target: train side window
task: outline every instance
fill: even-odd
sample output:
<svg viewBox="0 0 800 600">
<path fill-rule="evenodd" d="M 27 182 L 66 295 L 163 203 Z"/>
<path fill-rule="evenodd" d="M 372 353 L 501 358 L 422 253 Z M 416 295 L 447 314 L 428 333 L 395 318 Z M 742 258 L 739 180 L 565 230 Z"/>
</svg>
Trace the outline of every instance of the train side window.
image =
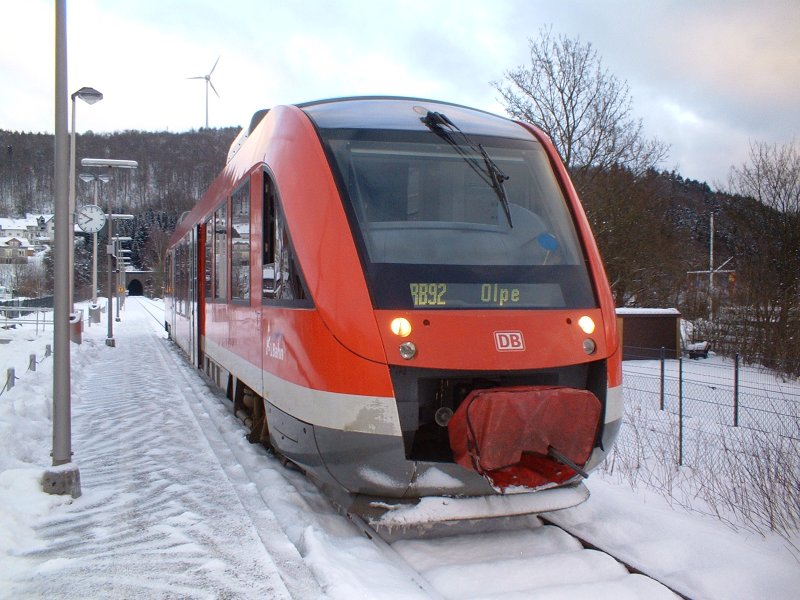
<svg viewBox="0 0 800 600">
<path fill-rule="evenodd" d="M 310 297 L 307 291 L 286 224 L 281 204 L 274 184 L 265 172 L 264 184 L 263 237 L 264 241 L 263 262 L 262 300 L 267 301 L 274 301 L 293 306 L 308 306 Z"/>
<path fill-rule="evenodd" d="M 180 310 L 181 314 L 188 317 L 190 300 L 189 293 L 189 283 L 190 263 L 191 257 L 190 250 L 191 242 L 187 236 L 182 241 L 179 247 L 180 255 L 180 267 L 179 271 L 180 283 Z"/>
<path fill-rule="evenodd" d="M 214 299 L 220 301 L 225 301 L 227 294 L 227 237 L 227 205 L 224 203 L 214 212 Z"/>
<path fill-rule="evenodd" d="M 175 303 L 175 309 L 177 314 L 184 315 L 182 280 L 181 271 L 183 264 L 183 241 L 181 240 L 176 247 L 175 254 L 176 275 L 175 276 L 175 291 L 174 295 Z"/>
<path fill-rule="evenodd" d="M 249 178 L 233 194 L 231 198 L 231 240 L 230 273 L 231 299 L 235 302 L 249 301 L 250 293 L 250 250 L 251 246 L 250 229 L 250 185 Z"/>
<path fill-rule="evenodd" d="M 273 185 L 265 173 L 264 180 L 263 207 L 263 242 L 264 240 L 262 270 L 263 274 L 262 289 L 262 300 L 275 299 L 275 249 L 274 245 L 275 233 L 275 199 L 273 191 Z"/>
<path fill-rule="evenodd" d="M 168 250 L 165 255 L 164 268 L 165 275 L 163 281 L 163 295 L 165 298 L 171 298 L 173 287 L 171 284 L 173 277 L 172 262 L 173 250 Z"/>
<path fill-rule="evenodd" d="M 190 295 L 189 280 L 191 268 L 191 242 L 188 237 L 184 240 L 182 256 L 181 281 L 182 291 L 182 306 L 183 314 L 188 318 L 190 311 Z"/>
<path fill-rule="evenodd" d="M 204 223 L 203 228 L 205 236 L 204 253 L 204 297 L 209 300 L 213 297 L 213 283 L 214 245 L 214 235 L 213 218 L 209 217 Z"/>
</svg>

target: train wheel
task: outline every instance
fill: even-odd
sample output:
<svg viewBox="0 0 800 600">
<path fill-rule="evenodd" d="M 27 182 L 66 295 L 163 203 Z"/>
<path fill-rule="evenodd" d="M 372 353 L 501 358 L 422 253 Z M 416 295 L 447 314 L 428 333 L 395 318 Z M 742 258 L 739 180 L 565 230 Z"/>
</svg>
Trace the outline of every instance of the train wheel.
<svg viewBox="0 0 800 600">
<path fill-rule="evenodd" d="M 253 390 L 237 379 L 233 384 L 234 391 L 233 398 L 235 415 L 251 430 L 246 437 L 250 443 L 261 443 L 271 448 L 264 400 Z"/>
</svg>

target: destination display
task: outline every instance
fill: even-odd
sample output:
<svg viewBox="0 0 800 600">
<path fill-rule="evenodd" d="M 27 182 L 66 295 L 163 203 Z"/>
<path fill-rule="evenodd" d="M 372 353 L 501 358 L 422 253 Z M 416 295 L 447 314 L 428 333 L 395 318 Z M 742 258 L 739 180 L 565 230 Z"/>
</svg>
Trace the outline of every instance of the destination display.
<svg viewBox="0 0 800 600">
<path fill-rule="evenodd" d="M 565 308 L 565 302 L 560 285 L 556 283 L 515 283 L 511 284 L 494 282 L 486 283 L 411 282 L 409 286 L 413 308 L 440 309 L 453 308 Z"/>
</svg>

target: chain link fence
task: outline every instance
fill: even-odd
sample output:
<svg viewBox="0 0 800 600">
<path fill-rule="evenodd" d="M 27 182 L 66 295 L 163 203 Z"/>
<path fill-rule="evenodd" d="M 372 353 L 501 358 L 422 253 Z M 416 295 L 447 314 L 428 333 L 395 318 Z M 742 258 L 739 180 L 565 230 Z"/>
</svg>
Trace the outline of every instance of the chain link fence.
<svg viewBox="0 0 800 600">
<path fill-rule="evenodd" d="M 797 535 L 800 524 L 800 378 L 785 375 L 792 370 L 764 368 L 756 364 L 746 364 L 738 356 L 691 359 L 659 352 L 651 360 L 628 360 L 623 363 L 623 383 L 625 406 L 623 430 L 603 469 L 634 486 L 643 484 L 688 509 L 709 513 L 729 523 L 759 531 L 777 531 L 800 556 Z"/>
<path fill-rule="evenodd" d="M 640 412 L 657 409 L 665 414 L 660 417 L 653 415 L 652 421 L 664 420 L 666 424 L 677 425 L 677 456 L 679 465 L 684 465 L 694 451 L 706 453 L 725 446 L 723 442 L 708 445 L 708 436 L 720 437 L 724 433 L 732 435 L 731 427 L 800 441 L 800 380 L 782 375 L 780 371 L 744 364 L 738 355 L 733 358 L 712 357 L 707 359 L 668 358 L 664 350 L 658 350 L 661 359 L 624 362 L 624 391 L 626 403 Z"/>
</svg>

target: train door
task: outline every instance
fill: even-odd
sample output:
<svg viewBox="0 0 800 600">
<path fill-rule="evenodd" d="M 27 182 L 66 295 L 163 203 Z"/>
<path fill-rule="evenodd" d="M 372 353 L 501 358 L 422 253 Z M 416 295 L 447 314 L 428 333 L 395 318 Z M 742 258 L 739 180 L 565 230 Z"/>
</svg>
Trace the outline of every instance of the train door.
<svg viewBox="0 0 800 600">
<path fill-rule="evenodd" d="M 165 274 L 164 279 L 165 324 L 168 332 L 175 332 L 175 321 L 176 317 L 174 293 L 175 293 L 174 270 L 174 250 L 168 250 L 165 255 L 164 270 Z"/>
<path fill-rule="evenodd" d="M 259 220 L 255 224 L 260 235 L 259 254 L 259 287 L 258 302 L 261 306 L 260 332 L 261 352 L 262 397 L 268 398 L 270 383 L 268 373 L 272 371 L 271 364 L 275 361 L 271 358 L 270 353 L 275 354 L 274 340 L 271 341 L 274 313 L 263 303 L 273 295 L 275 278 L 274 269 L 275 265 L 272 256 L 274 239 L 275 205 L 272 183 L 268 172 L 263 169 L 260 173 L 261 181 L 258 182 L 261 208 Z"/>
<path fill-rule="evenodd" d="M 210 255 L 209 220 L 197 225 L 196 232 L 197 239 L 194 245 L 195 253 L 195 268 L 192 273 L 195 281 L 194 324 L 193 330 L 197 333 L 194 346 L 197 350 L 192 362 L 203 370 L 204 366 L 204 350 L 203 343 L 205 332 L 206 299 L 211 298 L 211 287 L 210 270 L 211 266 Z"/>
<path fill-rule="evenodd" d="M 261 300 L 259 278 L 253 278 L 258 272 L 256 264 L 261 237 L 253 235 L 256 229 L 253 225 L 254 215 L 258 212 L 260 179 L 257 174 L 249 173 L 237 183 L 231 194 L 228 216 L 229 226 L 228 277 L 229 282 L 228 320 L 230 349 L 240 363 L 237 375 L 238 381 L 257 393 L 262 386 Z"/>
<path fill-rule="evenodd" d="M 188 285 L 188 302 L 190 325 L 190 335 L 189 346 L 191 349 L 190 355 L 191 364 L 195 365 L 199 365 L 198 330 L 197 324 L 198 318 L 198 295 L 197 291 L 198 281 L 197 273 L 198 265 L 197 254 L 198 256 L 198 248 L 199 226 L 190 232 L 190 246 Z"/>
</svg>

